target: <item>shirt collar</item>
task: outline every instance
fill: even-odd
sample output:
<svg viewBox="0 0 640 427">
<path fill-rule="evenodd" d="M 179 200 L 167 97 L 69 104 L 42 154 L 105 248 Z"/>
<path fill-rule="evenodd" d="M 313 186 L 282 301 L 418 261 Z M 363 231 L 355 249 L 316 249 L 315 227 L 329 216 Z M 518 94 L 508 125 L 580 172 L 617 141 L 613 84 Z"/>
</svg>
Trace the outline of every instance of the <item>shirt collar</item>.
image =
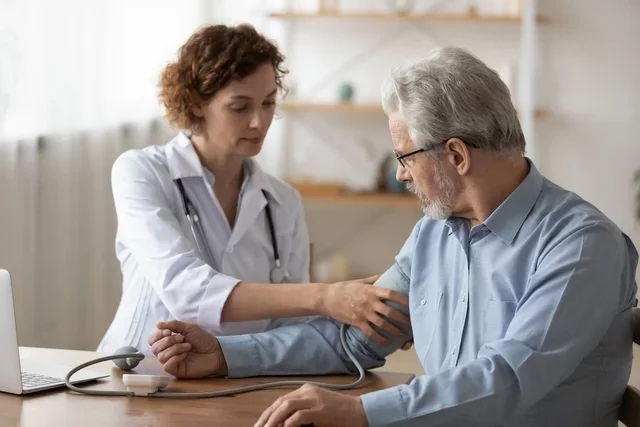
<svg viewBox="0 0 640 427">
<path fill-rule="evenodd" d="M 202 177 L 212 184 L 215 179 L 214 175 L 203 167 L 190 139 L 185 133 L 181 132 L 165 146 L 165 150 L 169 172 L 172 180 L 190 177 Z M 269 177 L 252 158 L 245 161 L 245 172 L 249 175 L 245 177 L 245 183 L 247 188 L 252 187 L 268 192 L 271 198 L 280 204 L 280 197 L 274 189 Z"/>
<path fill-rule="evenodd" d="M 520 184 L 491 214 L 483 223 L 488 229 L 499 237 L 505 244 L 510 245 L 521 227 L 542 190 L 543 178 L 531 160 L 526 158 L 530 168 L 528 175 Z M 452 217 L 446 220 L 445 224 L 448 228 L 448 235 L 451 235 L 460 224 L 460 221 L 467 221 L 456 217 Z"/>
<path fill-rule="evenodd" d="M 503 240 L 505 244 L 510 245 L 533 207 L 542 189 L 544 179 L 531 160 L 527 158 L 530 168 L 528 175 L 520 184 L 491 214 L 484 222 L 484 225 L 491 231 Z"/>
</svg>

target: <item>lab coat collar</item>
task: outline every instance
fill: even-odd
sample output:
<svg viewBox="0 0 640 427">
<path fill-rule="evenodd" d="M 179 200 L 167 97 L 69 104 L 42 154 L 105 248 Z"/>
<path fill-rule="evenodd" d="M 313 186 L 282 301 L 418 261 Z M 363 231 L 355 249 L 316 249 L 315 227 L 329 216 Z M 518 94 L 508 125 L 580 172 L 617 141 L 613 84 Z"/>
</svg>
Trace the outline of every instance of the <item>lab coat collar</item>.
<svg viewBox="0 0 640 427">
<path fill-rule="evenodd" d="M 201 177 L 206 178 L 204 169 L 190 139 L 184 132 L 181 132 L 165 146 L 165 151 L 169 172 L 172 180 L 190 177 Z M 280 196 L 274 189 L 269 177 L 252 158 L 245 161 L 245 171 L 249 174 L 247 181 L 248 186 L 263 190 L 269 193 L 270 199 L 281 204 Z M 212 179 L 211 184 L 215 181 L 215 176 L 211 175 Z"/>
<path fill-rule="evenodd" d="M 169 172 L 172 180 L 180 179 L 190 177 L 203 177 L 204 173 L 202 165 L 189 137 L 185 133 L 181 132 L 165 145 L 165 151 Z"/>
</svg>

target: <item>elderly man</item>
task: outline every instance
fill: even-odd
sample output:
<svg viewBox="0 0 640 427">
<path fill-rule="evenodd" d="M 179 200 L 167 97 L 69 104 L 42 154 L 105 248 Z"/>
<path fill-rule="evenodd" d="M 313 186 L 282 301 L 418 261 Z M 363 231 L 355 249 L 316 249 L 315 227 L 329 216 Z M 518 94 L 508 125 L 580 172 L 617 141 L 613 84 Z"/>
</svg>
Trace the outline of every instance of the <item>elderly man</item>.
<svg viewBox="0 0 640 427">
<path fill-rule="evenodd" d="M 398 162 L 397 176 L 419 197 L 425 217 L 417 223 L 393 264 L 376 283 L 409 294 L 413 340 L 427 374 L 402 385 L 356 397 L 307 386 L 285 395 L 264 411 L 257 425 L 371 425 L 568 427 L 615 426 L 618 408 L 631 368 L 631 310 L 634 301 L 637 252 L 628 238 L 603 214 L 582 199 L 545 179 L 524 155 L 525 142 L 510 95 L 496 73 L 463 49 L 445 48 L 394 73 L 383 88 L 383 102 Z M 180 377 L 223 375 L 234 377 L 262 375 L 347 373 L 354 370 L 339 343 L 339 324 L 321 317 L 305 324 L 292 325 L 260 334 L 214 338 L 195 326 L 176 321 L 161 323 L 149 342 L 167 371 Z M 366 368 L 383 365 L 384 357 L 402 345 L 403 340 L 392 337 L 386 346 L 374 342 L 352 327 L 346 341 Z"/>
</svg>

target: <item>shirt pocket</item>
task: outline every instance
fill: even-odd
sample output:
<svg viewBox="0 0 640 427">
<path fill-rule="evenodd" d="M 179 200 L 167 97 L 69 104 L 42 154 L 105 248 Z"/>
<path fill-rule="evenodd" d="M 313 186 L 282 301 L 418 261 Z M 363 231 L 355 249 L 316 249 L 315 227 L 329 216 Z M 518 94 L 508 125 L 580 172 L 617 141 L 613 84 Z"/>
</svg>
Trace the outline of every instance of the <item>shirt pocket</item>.
<svg viewBox="0 0 640 427">
<path fill-rule="evenodd" d="M 434 333 L 439 323 L 439 314 L 442 304 L 443 292 L 439 290 L 429 290 L 421 294 L 416 294 L 410 299 L 411 320 L 415 346 L 418 354 L 426 354 L 430 347 L 433 339 Z"/>
<path fill-rule="evenodd" d="M 482 330 L 483 342 L 484 344 L 498 340 L 504 337 L 510 323 L 514 316 L 517 303 L 514 301 L 509 301 L 489 300 L 485 306 L 484 319 Z"/>
</svg>

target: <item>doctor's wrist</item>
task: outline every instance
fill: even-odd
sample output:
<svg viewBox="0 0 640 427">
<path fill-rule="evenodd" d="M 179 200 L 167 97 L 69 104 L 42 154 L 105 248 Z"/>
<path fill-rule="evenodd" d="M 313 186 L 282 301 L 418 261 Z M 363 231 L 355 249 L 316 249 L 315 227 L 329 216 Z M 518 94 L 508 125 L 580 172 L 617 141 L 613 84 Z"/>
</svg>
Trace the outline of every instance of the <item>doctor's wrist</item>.
<svg viewBox="0 0 640 427">
<path fill-rule="evenodd" d="M 310 298 L 307 299 L 308 305 L 309 314 L 315 315 L 330 316 L 329 309 L 327 302 L 330 289 L 330 284 L 320 283 L 312 283 L 308 285 L 311 289 Z"/>
</svg>

